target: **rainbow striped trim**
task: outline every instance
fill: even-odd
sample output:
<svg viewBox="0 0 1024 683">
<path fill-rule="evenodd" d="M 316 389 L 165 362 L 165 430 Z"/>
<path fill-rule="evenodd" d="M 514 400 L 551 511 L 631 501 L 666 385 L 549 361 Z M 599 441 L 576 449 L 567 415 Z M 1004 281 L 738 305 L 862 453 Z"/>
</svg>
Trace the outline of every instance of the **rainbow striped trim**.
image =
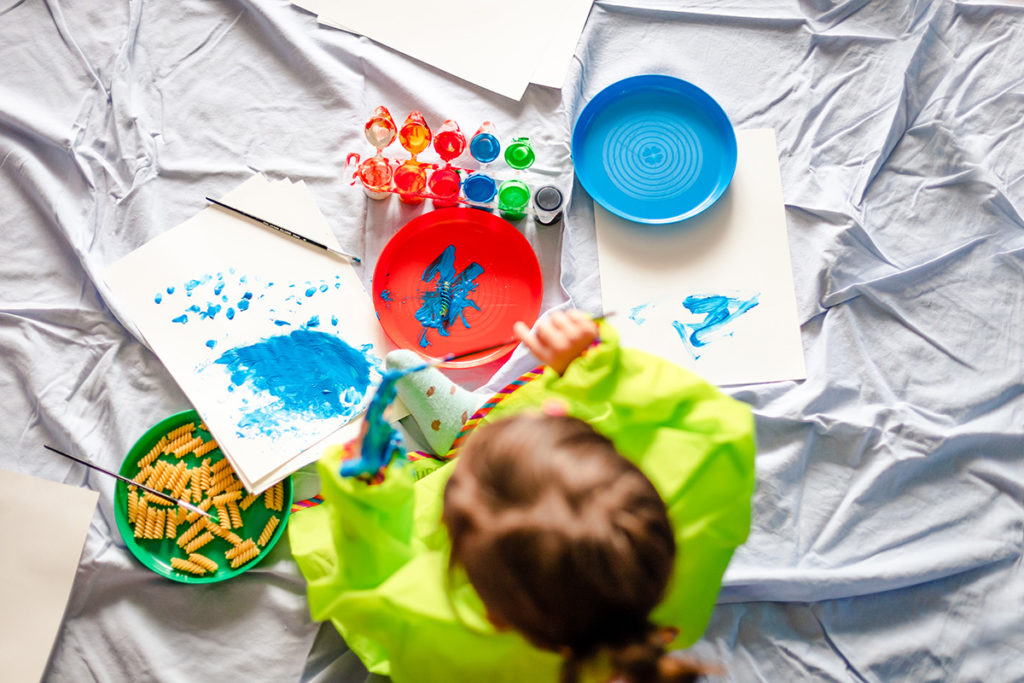
<svg viewBox="0 0 1024 683">
<path fill-rule="evenodd" d="M 419 451 L 409 451 L 405 456 L 412 462 L 425 459 L 433 459 L 447 461 L 453 459 L 464 441 L 477 425 L 504 399 L 515 391 L 543 374 L 543 366 L 539 366 L 525 373 L 501 389 L 477 410 L 461 429 L 450 449 L 442 456 L 438 456 Z M 319 494 L 311 498 L 293 503 L 291 509 L 292 513 L 321 504 L 323 500 L 323 496 Z M 379 473 L 380 481 L 384 478 Z"/>
<path fill-rule="evenodd" d="M 456 438 L 448 452 L 443 457 L 446 461 L 455 457 L 460 447 L 471 432 L 488 414 L 508 396 L 529 382 L 540 377 L 543 373 L 544 366 L 538 366 L 522 375 L 504 387 L 479 408 L 466 423 Z"/>
<path fill-rule="evenodd" d="M 318 494 L 306 500 L 293 502 L 290 511 L 292 513 L 321 504 L 324 500 L 322 495 Z"/>
</svg>

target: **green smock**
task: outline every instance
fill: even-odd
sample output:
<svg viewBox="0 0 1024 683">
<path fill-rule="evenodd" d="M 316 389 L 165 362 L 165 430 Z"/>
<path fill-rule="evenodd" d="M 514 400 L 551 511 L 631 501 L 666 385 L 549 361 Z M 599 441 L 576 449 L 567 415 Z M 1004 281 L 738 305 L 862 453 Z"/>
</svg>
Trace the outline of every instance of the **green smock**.
<svg viewBox="0 0 1024 683">
<path fill-rule="evenodd" d="M 342 447 L 331 447 L 318 464 L 324 504 L 294 514 L 289 521 L 290 547 L 307 582 L 310 611 L 316 621 L 330 620 L 371 672 L 390 675 L 396 683 L 557 681 L 561 661 L 557 655 L 537 649 L 514 631 L 497 632 L 486 619 L 484 606 L 462 573 L 447 573 L 450 544 L 441 520 L 443 489 L 455 463 L 449 462 L 419 479 L 410 465 L 392 464 L 380 485 L 338 476 Z M 754 477 L 754 424 L 749 407 L 729 397 L 685 369 L 644 352 L 619 347 L 614 329 L 601 325 L 601 343 L 574 360 L 561 378 L 550 369 L 506 396 L 481 419 L 486 422 L 538 407 L 548 398 L 562 399 L 571 415 L 587 421 L 648 476 L 665 501 L 679 547 L 674 573 L 663 602 L 652 613 L 653 622 L 680 629 L 672 648 L 692 646 L 705 629 L 733 551 L 748 536 Z"/>
</svg>

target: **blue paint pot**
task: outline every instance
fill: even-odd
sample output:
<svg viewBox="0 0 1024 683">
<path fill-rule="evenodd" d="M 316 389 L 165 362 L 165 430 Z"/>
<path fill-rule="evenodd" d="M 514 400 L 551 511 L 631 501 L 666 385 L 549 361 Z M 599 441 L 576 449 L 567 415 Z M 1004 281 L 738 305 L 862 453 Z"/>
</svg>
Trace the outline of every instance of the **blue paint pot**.
<svg viewBox="0 0 1024 683">
<path fill-rule="evenodd" d="M 501 146 L 495 134 L 495 128 L 491 122 L 484 122 L 474 135 L 470 143 L 470 153 L 478 162 L 487 163 L 494 161 L 499 155 Z"/>
<path fill-rule="evenodd" d="M 497 187 L 494 179 L 489 175 L 482 173 L 472 173 L 463 182 L 462 189 L 467 201 L 477 204 L 486 204 L 492 201 L 497 193 Z"/>
</svg>

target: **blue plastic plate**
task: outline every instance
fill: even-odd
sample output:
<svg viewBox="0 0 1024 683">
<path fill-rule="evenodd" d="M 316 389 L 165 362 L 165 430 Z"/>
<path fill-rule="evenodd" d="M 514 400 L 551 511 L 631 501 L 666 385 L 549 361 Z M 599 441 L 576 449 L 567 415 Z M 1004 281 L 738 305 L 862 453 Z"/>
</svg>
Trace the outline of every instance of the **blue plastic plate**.
<svg viewBox="0 0 1024 683">
<path fill-rule="evenodd" d="M 727 115 L 713 98 L 689 82 L 665 75 L 640 75 L 621 80 L 605 88 L 587 103 L 575 124 L 572 136 L 572 155 L 577 177 L 594 200 L 609 211 L 631 221 L 649 224 L 663 224 L 687 219 L 707 209 L 724 193 L 734 174 L 737 156 L 735 133 Z"/>
</svg>

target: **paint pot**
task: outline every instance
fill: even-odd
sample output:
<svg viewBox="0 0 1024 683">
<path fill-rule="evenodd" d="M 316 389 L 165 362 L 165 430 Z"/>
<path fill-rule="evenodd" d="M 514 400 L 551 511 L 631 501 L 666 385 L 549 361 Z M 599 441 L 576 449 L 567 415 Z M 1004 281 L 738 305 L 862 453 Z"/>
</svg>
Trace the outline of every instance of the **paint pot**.
<svg viewBox="0 0 1024 683">
<path fill-rule="evenodd" d="M 378 106 L 375 110 L 373 115 L 367 122 L 364 129 L 364 134 L 368 142 L 376 148 L 379 152 L 391 144 L 392 144 L 397 134 L 397 127 L 390 113 L 386 107 L 382 106 Z"/>
<path fill-rule="evenodd" d="M 446 120 L 434 136 L 433 143 L 434 148 L 437 153 L 444 162 L 449 163 L 454 159 L 460 156 L 465 151 L 466 145 L 466 139 L 457 123 L 453 120 Z"/>
<path fill-rule="evenodd" d="M 409 204 L 417 204 L 423 201 L 424 197 L 422 195 L 426 186 L 426 168 L 413 158 L 402 163 L 394 172 L 393 181 L 402 201 Z"/>
<path fill-rule="evenodd" d="M 368 197 L 379 200 L 388 197 L 393 175 L 392 168 L 386 159 L 381 156 L 374 156 L 363 161 L 358 168 L 357 175 Z"/>
<path fill-rule="evenodd" d="M 534 195 L 535 218 L 536 222 L 542 225 L 551 225 L 562 219 L 562 206 L 563 200 L 562 193 L 554 186 L 549 185 L 539 188 Z"/>
<path fill-rule="evenodd" d="M 496 136 L 496 127 L 489 121 L 484 121 L 474 135 L 470 143 L 470 153 L 476 160 L 482 163 L 488 163 L 494 161 L 499 155 L 501 148 L 500 142 Z"/>
<path fill-rule="evenodd" d="M 483 173 L 471 173 L 463 182 L 462 187 L 466 200 L 472 204 L 485 205 L 492 201 L 497 193 L 496 183 L 492 177 Z"/>
<path fill-rule="evenodd" d="M 519 220 L 525 216 L 530 197 L 529 187 L 521 181 L 513 179 L 504 181 L 498 189 L 498 202 L 500 215 L 507 220 Z"/>
<path fill-rule="evenodd" d="M 449 167 L 435 170 L 431 175 L 428 181 L 428 186 L 431 194 L 436 195 L 432 200 L 435 208 L 456 206 L 461 182 L 459 174 L 455 169 Z"/>
<path fill-rule="evenodd" d="M 431 139 L 431 132 L 422 114 L 418 111 L 413 111 L 408 116 L 399 131 L 399 139 L 401 146 L 412 155 L 413 159 L 430 145 Z"/>
<path fill-rule="evenodd" d="M 507 164 L 512 168 L 518 170 L 523 170 L 531 166 L 535 160 L 535 155 L 528 137 L 515 138 L 511 144 L 505 150 L 504 158 Z"/>
</svg>

